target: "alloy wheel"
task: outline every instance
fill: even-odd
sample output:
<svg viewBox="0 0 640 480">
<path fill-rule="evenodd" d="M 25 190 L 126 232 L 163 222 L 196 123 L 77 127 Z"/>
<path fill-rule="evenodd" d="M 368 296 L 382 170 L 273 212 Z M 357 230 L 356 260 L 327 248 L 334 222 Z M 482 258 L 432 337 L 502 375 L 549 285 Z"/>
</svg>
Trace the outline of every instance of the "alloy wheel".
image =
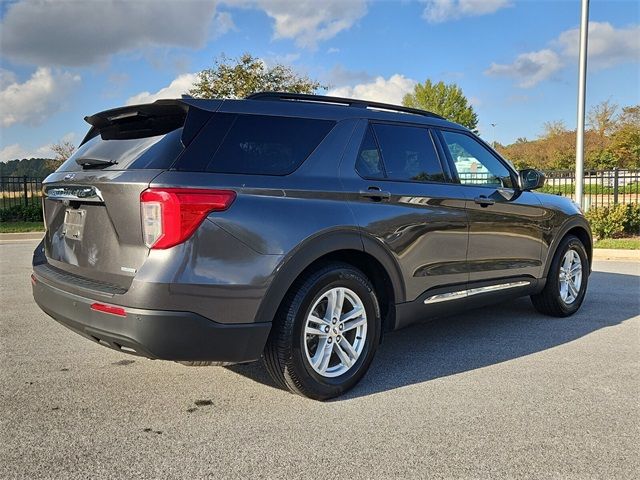
<svg viewBox="0 0 640 480">
<path fill-rule="evenodd" d="M 304 333 L 304 344 L 307 361 L 316 373 L 324 377 L 337 377 L 349 371 L 358 360 L 365 347 L 367 332 L 367 317 L 363 302 L 357 294 L 348 288 L 340 287 L 335 287 L 323 292 L 314 303 L 306 319 Z"/>
<path fill-rule="evenodd" d="M 561 263 L 559 273 L 559 290 L 560 296 L 563 302 L 568 305 L 572 304 L 578 297 L 582 283 L 582 262 L 578 252 L 573 249 L 569 249 L 565 254 Z"/>
</svg>

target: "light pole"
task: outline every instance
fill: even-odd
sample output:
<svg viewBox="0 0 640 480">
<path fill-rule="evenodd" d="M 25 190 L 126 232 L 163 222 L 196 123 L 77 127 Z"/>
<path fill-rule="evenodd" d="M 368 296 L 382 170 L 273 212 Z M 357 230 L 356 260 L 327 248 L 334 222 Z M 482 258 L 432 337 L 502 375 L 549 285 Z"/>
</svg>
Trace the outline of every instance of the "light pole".
<svg viewBox="0 0 640 480">
<path fill-rule="evenodd" d="M 580 39 L 579 62 L 578 100 L 577 109 L 576 168 L 575 176 L 576 180 L 575 194 L 577 203 L 584 209 L 583 185 L 584 183 L 584 144 L 585 110 L 586 82 L 587 60 L 588 28 L 589 4 L 589 0 L 582 0 L 581 9 Z"/>
<path fill-rule="evenodd" d="M 492 127 L 493 145 L 494 150 L 496 147 L 496 140 L 495 131 L 496 123 L 492 123 L 490 124 Z"/>
</svg>

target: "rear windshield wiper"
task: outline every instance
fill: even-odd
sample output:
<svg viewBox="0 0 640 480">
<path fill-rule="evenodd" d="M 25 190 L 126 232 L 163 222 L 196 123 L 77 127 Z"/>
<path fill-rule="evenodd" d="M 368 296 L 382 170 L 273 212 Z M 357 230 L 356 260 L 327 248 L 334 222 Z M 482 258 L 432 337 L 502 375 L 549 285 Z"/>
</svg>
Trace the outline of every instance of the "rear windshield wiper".
<svg viewBox="0 0 640 480">
<path fill-rule="evenodd" d="M 76 158 L 76 163 L 86 169 L 95 168 L 104 168 L 108 166 L 117 164 L 118 162 L 114 160 L 97 159 L 89 158 Z"/>
</svg>

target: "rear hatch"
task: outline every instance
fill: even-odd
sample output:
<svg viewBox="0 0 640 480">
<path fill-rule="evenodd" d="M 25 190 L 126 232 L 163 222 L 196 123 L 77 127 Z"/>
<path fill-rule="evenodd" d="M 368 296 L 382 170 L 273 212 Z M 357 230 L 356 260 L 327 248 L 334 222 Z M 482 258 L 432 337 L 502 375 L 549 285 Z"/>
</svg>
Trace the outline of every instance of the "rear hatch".
<svg viewBox="0 0 640 480">
<path fill-rule="evenodd" d="M 85 285 L 105 286 L 115 291 L 128 289 L 134 276 L 145 260 L 149 251 L 143 240 L 140 206 L 140 195 L 157 175 L 170 168 L 221 102 L 217 101 L 201 102 L 195 108 L 189 100 L 168 100 L 146 105 L 131 106 L 104 112 L 85 118 L 92 126 L 79 148 L 63 165 L 44 181 L 45 252 L 50 268 L 58 275 Z"/>
</svg>

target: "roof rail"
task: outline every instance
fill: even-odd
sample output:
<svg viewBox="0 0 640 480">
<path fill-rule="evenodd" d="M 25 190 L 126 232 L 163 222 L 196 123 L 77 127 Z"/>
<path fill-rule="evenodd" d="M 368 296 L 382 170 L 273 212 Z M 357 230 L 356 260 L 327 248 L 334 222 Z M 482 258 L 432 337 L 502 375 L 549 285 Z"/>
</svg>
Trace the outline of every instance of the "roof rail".
<svg viewBox="0 0 640 480">
<path fill-rule="evenodd" d="M 244 98 L 251 100 L 295 101 L 310 102 L 341 105 L 360 108 L 368 108 L 372 109 L 413 114 L 442 119 L 445 118 L 434 113 L 423 110 L 407 107 L 371 101 L 330 96 L 280 92 L 259 92 L 250 95 Z"/>
</svg>

